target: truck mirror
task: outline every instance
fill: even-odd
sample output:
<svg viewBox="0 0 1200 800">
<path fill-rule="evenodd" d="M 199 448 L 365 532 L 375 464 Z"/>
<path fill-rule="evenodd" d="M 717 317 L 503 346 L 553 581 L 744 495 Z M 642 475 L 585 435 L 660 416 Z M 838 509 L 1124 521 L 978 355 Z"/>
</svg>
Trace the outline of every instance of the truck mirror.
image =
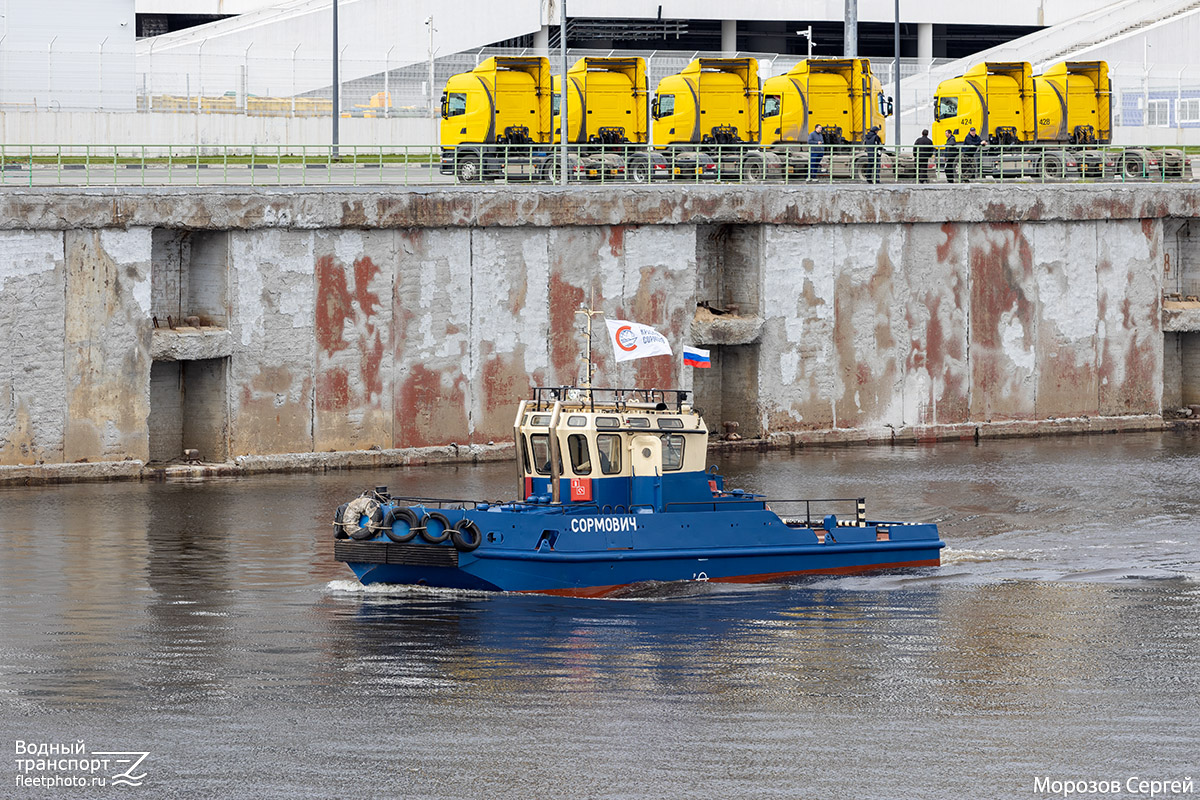
<svg viewBox="0 0 1200 800">
<path fill-rule="evenodd" d="M 889 97 L 887 99 L 887 108 L 885 116 L 892 116 L 894 112 L 893 98 Z"/>
<path fill-rule="evenodd" d="M 659 119 L 660 113 L 659 98 L 656 96 L 653 100 L 651 106 L 651 114 L 654 119 Z"/>
<path fill-rule="evenodd" d="M 441 98 L 441 115 L 443 119 L 449 119 L 449 111 L 448 96 L 446 92 L 443 92 Z"/>
</svg>

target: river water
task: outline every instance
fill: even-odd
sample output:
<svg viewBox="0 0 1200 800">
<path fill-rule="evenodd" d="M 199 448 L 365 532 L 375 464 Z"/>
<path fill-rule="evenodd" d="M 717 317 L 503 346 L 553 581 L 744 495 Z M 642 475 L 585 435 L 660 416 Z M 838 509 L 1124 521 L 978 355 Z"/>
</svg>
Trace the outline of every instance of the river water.
<svg viewBox="0 0 1200 800">
<path fill-rule="evenodd" d="M 870 517 L 937 521 L 947 545 L 940 568 L 749 587 L 695 583 L 645 587 L 621 599 L 596 600 L 359 587 L 332 557 L 330 518 L 336 505 L 371 485 L 436 496 L 502 497 L 516 484 L 511 465 L 451 466 L 172 483 L 0 488 L 0 748 L 0 797 L 29 798 L 1029 798 L 1050 796 L 1038 779 L 1116 781 L 1123 796 L 1150 796 L 1137 781 L 1200 779 L 1200 433 L 1192 432 L 725 455 L 718 459 L 730 483 L 778 496 L 845 497 L 866 494 Z M 83 772 L 37 763 L 54 744 L 94 753 L 149 752 L 134 772 L 141 786 L 70 787 L 22 784 L 22 778 L 108 777 L 124 768 Z"/>
</svg>

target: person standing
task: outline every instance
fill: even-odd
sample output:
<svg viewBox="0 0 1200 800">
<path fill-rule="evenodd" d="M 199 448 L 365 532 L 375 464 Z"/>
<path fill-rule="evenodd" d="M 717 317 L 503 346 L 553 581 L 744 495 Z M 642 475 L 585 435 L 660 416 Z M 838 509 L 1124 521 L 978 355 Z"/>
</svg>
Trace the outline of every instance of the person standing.
<svg viewBox="0 0 1200 800">
<path fill-rule="evenodd" d="M 981 178 L 980 169 L 979 150 L 982 145 L 982 140 L 976 131 L 976 127 L 971 127 L 962 144 L 963 148 L 963 181 L 967 182 L 970 177 Z"/>
<path fill-rule="evenodd" d="M 942 160 L 942 167 L 946 175 L 947 180 L 950 184 L 956 182 L 955 172 L 956 172 L 959 153 L 959 147 L 952 130 L 946 130 L 946 139 L 943 145 Z"/>
<path fill-rule="evenodd" d="M 914 142 L 914 155 L 917 167 L 917 175 L 919 183 L 929 183 L 930 169 L 929 171 L 930 161 L 935 152 L 932 141 L 929 137 L 929 132 L 926 128 Z"/>
<path fill-rule="evenodd" d="M 809 178 L 812 179 L 816 177 L 820 170 L 820 166 L 824 152 L 824 146 L 823 127 L 819 124 L 814 127 L 807 140 L 809 146 L 810 156 L 810 163 Z"/>
<path fill-rule="evenodd" d="M 874 184 L 879 182 L 879 167 L 882 145 L 878 126 L 872 126 L 864 137 L 863 142 L 867 147 L 867 177 L 869 182 Z"/>
</svg>

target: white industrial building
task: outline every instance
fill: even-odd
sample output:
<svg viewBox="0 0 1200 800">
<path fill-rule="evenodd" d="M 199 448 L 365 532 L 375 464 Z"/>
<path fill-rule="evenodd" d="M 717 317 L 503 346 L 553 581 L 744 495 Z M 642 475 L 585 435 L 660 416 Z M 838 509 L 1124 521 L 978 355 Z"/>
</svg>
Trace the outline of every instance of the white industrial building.
<svg viewBox="0 0 1200 800">
<path fill-rule="evenodd" d="M 271 144 L 286 147 L 328 144 L 333 91 L 333 17 L 331 0 L 94 0 L 85 4 L 55 0 L 37 3 L 5 1 L 0 40 L 0 124 L 8 144 Z M 1038 67 L 1067 58 L 1106 59 L 1112 64 L 1118 142 L 1161 144 L 1200 141 L 1200 55 L 1187 44 L 1200 34 L 1200 4 L 1192 0 L 1124 0 L 1097 5 L 1095 0 L 1012 0 L 1006 3 L 964 3 L 959 0 L 901 2 L 901 88 L 898 100 L 905 142 L 928 122 L 936 83 L 981 60 L 1026 60 Z M 339 0 L 337 57 L 342 143 L 370 145 L 429 144 L 435 140 L 436 100 L 448 75 L 470 68 L 491 52 L 543 52 L 556 58 L 562 0 L 538 0 L 500 5 L 480 0 Z M 652 84 L 699 54 L 749 54 L 759 57 L 763 77 L 783 72 L 811 50 L 816 56 L 843 54 L 843 0 L 741 0 L 566 0 L 569 58 L 619 49 L 648 57 Z M 868 56 L 889 87 L 893 85 L 892 30 L 895 0 L 858 0 L 858 54 Z M 168 31 L 138 38 L 137 32 Z"/>
</svg>

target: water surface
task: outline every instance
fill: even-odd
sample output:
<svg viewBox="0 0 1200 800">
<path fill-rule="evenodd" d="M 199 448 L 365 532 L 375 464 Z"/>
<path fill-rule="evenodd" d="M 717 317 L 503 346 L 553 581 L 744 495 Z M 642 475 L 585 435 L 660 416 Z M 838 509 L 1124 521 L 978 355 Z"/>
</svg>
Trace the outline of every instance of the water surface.
<svg viewBox="0 0 1200 800">
<path fill-rule="evenodd" d="M 0 741 L 9 756 L 0 768 L 0 797 L 481 798 L 1039 797 L 1033 779 L 1200 778 L 1200 636 L 1200 435 L 1169 433 L 724 455 L 719 461 L 731 484 L 781 497 L 867 497 L 871 517 L 937 521 L 948 545 L 940 568 L 749 587 L 695 583 L 640 587 L 618 600 L 593 600 L 359 586 L 332 557 L 330 518 L 336 505 L 375 483 L 406 493 L 491 498 L 508 496 L 516 481 L 510 464 L 225 479 L 201 483 L 73 485 L 0 489 Z M 89 751 L 148 751 L 143 786 L 79 790 L 19 787 L 13 754 L 16 742 L 85 742 Z"/>
</svg>

